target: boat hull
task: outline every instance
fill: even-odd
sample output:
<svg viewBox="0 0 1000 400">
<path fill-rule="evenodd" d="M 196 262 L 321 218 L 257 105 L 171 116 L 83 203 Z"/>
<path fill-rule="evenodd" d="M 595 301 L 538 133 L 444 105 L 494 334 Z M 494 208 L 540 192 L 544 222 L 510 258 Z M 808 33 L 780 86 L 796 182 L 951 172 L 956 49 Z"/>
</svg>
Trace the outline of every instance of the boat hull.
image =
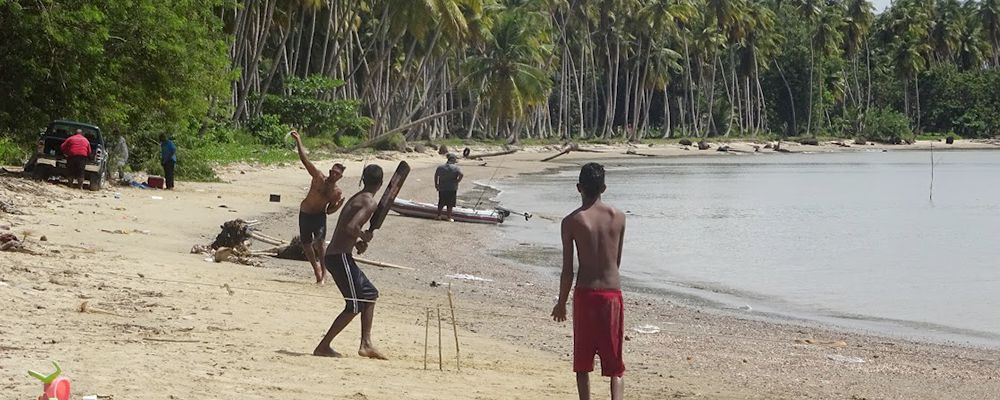
<svg viewBox="0 0 1000 400">
<path fill-rule="evenodd" d="M 498 224 L 502 223 L 504 219 L 504 215 L 494 210 L 475 210 L 463 207 L 453 207 L 453 220 L 461 222 L 489 224 Z M 416 202 L 398 198 L 394 200 L 391 209 L 401 215 L 406 216 L 431 219 L 437 218 L 437 206 L 433 204 Z"/>
</svg>

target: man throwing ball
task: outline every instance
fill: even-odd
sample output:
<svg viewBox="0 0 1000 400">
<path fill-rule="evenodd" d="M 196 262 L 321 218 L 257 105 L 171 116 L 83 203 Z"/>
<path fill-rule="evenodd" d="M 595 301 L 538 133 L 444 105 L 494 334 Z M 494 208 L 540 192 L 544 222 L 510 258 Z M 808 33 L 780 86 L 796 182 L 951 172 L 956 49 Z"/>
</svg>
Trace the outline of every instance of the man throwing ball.
<svg viewBox="0 0 1000 400">
<path fill-rule="evenodd" d="M 326 231 L 327 215 L 335 212 L 343 203 L 342 191 L 336 184 L 341 178 L 345 169 L 344 165 L 337 163 L 329 170 L 330 175 L 326 176 L 308 160 L 300 136 L 297 131 L 291 131 L 291 135 L 295 140 L 300 160 L 311 176 L 310 187 L 305 199 L 300 204 L 299 222 L 300 238 L 304 253 L 313 268 L 317 284 L 324 284 L 324 274 L 322 262 L 317 255 L 322 254 Z"/>
</svg>

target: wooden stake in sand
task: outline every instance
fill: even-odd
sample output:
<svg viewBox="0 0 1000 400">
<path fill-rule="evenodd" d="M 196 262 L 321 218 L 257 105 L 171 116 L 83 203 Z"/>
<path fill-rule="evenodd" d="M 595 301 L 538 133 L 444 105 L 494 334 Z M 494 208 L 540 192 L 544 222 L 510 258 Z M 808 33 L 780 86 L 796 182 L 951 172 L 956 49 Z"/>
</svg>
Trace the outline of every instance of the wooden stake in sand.
<svg viewBox="0 0 1000 400">
<path fill-rule="evenodd" d="M 442 338 L 441 318 L 440 311 L 440 306 L 437 307 L 438 329 L 438 338 L 439 360 L 439 370 L 443 371 L 443 361 Z"/>
<path fill-rule="evenodd" d="M 425 310 L 425 331 L 424 354 L 424 370 L 428 369 L 427 368 L 428 350 L 429 325 L 430 310 L 429 308 Z"/>
<path fill-rule="evenodd" d="M 451 287 L 451 283 L 449 283 L 448 294 L 449 306 L 450 308 L 453 327 L 456 349 L 456 366 L 459 371 L 461 370 L 460 365 L 460 349 L 458 336 L 457 329 L 457 321 L 455 317 L 454 307 L 453 302 L 453 297 Z"/>
</svg>

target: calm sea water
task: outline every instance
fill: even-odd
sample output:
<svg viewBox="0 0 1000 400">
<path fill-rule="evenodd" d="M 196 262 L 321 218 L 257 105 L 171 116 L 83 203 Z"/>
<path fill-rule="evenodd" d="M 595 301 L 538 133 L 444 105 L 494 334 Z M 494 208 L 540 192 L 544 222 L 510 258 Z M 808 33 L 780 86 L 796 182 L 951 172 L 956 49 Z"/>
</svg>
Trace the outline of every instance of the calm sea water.
<svg viewBox="0 0 1000 400">
<path fill-rule="evenodd" d="M 929 199 L 931 177 L 930 152 L 911 152 L 772 155 L 608 161 L 606 201 L 629 213 L 622 271 L 630 286 L 656 289 L 701 299 L 718 307 L 738 309 L 749 305 L 753 314 L 791 317 L 915 338 L 938 339 L 996 346 L 1000 343 L 1000 152 L 980 151 L 935 152 L 933 200 Z M 575 186 L 578 166 L 499 183 L 499 200 L 506 206 L 552 217 L 564 215 L 580 204 Z M 505 224 L 503 234 L 514 240 L 558 248 L 558 223 L 537 218 Z"/>
</svg>

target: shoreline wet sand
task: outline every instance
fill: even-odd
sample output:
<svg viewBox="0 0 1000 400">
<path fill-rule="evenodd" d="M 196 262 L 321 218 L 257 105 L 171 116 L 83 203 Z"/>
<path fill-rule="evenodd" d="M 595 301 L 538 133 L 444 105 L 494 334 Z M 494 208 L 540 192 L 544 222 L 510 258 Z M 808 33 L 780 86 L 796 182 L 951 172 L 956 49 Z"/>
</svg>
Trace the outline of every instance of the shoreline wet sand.
<svg viewBox="0 0 1000 400">
<path fill-rule="evenodd" d="M 30 229 L 29 246 L 44 255 L 0 253 L 0 287 L 5 317 L 0 323 L 0 391 L 16 398 L 37 395 L 38 384 L 24 374 L 27 368 L 45 370 L 49 359 L 58 360 L 81 394 L 113 395 L 117 398 L 290 398 L 321 395 L 338 399 L 531 399 L 576 397 L 570 363 L 571 325 L 553 323 L 549 317 L 558 282 L 546 268 L 529 268 L 495 253 L 504 245 L 496 227 L 415 219 L 390 214 L 364 257 L 417 268 L 417 272 L 361 266 L 383 294 L 376 312 L 374 342 L 392 359 L 385 363 L 356 356 L 358 322 L 349 326 L 333 345 L 349 357 L 335 361 L 308 355 L 344 304 L 334 286 L 312 286 L 308 263 L 266 259 L 264 268 L 202 261 L 204 257 L 187 253 L 193 244 L 210 242 L 222 222 L 238 217 L 261 219 L 264 233 L 286 239 L 296 232 L 294 215 L 308 177 L 295 164 L 283 167 L 228 166 L 221 174 L 226 184 L 180 184 L 176 193 L 123 189 L 119 200 L 107 192 L 79 192 L 53 185 L 24 184 L 37 194 L 22 193 L 25 215 L 2 215 L 2 221 L 18 233 Z M 994 398 L 1000 396 L 1000 350 L 917 342 L 838 331 L 827 328 L 767 322 L 692 306 L 660 296 L 626 292 L 626 396 L 647 399 L 682 398 L 856 398 Z M 447 283 L 455 295 L 462 350 L 462 372 L 455 371 L 453 345 L 444 337 L 444 372 L 437 371 L 436 337 L 431 339 L 431 370 L 423 371 L 424 311 L 447 306 Z M 536 161 L 554 151 L 537 149 L 479 162 L 462 161 L 467 178 L 460 195 L 469 195 L 472 182 L 538 171 L 551 165 Z M 429 202 L 433 200 L 433 167 L 444 159 L 428 155 L 405 156 L 415 166 L 400 197 Z M 596 154 L 572 153 L 557 160 L 559 164 L 576 164 Z M 700 152 L 655 148 L 642 150 L 670 156 Z M 493 280 L 489 282 L 448 279 L 449 274 L 467 274 Z M 358 177 L 362 158 L 348 162 L 347 178 Z M 77 312 L 82 302 L 116 315 Z M 661 332 L 647 335 L 630 328 L 641 325 L 657 325 Z M 599 399 L 606 391 L 605 380 L 593 380 L 593 392 Z M 267 203 L 268 193 L 282 193 L 283 203 Z M 352 179 L 342 180 L 344 191 L 353 194 Z M 602 158 L 625 152 L 610 146 Z M 376 159 L 387 170 L 397 161 Z M 130 234 L 104 233 L 118 228 Z"/>
</svg>

